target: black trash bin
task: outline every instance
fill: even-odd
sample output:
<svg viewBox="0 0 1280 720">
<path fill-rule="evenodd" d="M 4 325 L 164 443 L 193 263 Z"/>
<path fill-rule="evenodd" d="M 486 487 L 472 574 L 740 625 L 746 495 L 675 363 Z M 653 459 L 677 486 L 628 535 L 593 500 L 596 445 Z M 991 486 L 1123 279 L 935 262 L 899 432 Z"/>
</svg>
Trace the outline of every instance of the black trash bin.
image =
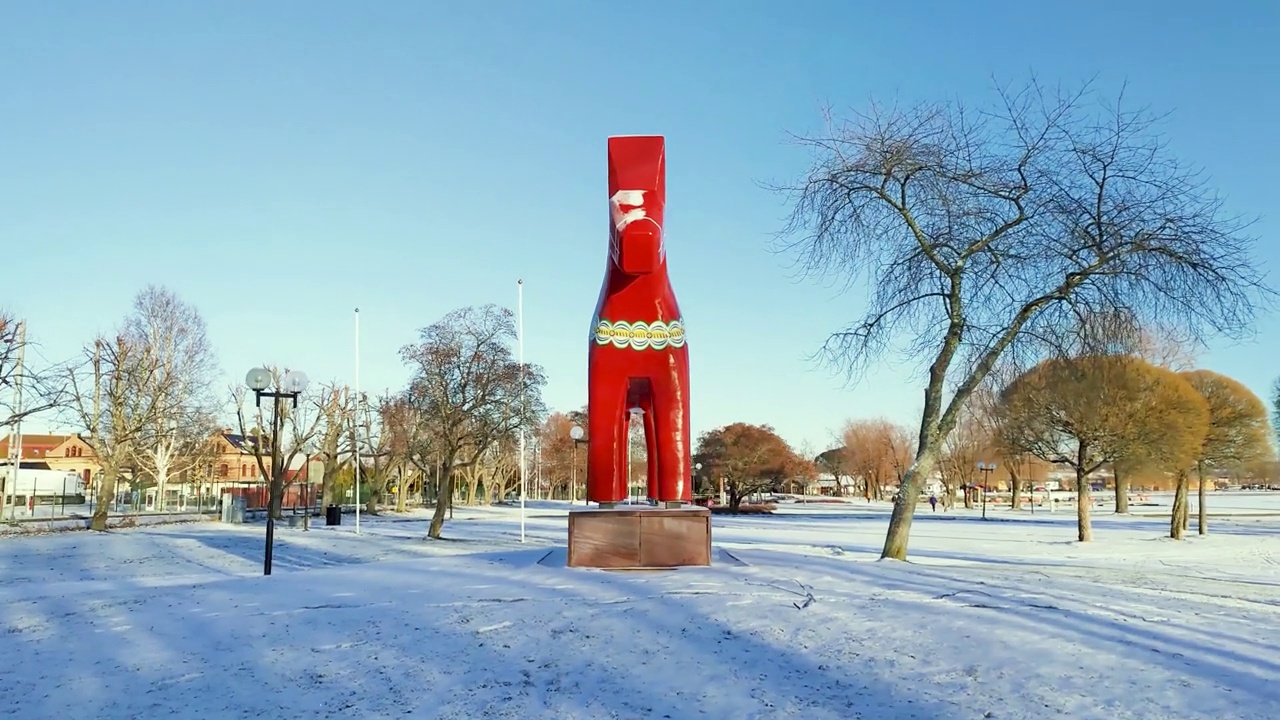
<svg viewBox="0 0 1280 720">
<path fill-rule="evenodd" d="M 341 506 L 334 504 L 326 506 L 326 525 L 328 526 L 341 525 Z"/>
</svg>

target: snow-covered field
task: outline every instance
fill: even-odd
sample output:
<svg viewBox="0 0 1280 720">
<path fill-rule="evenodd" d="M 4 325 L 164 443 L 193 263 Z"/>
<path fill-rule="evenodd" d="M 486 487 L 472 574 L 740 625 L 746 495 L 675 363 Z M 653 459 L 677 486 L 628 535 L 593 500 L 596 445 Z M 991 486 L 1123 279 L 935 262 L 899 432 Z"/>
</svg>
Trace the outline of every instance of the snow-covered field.
<svg viewBox="0 0 1280 720">
<path fill-rule="evenodd" d="M 1166 516 L 1096 517 L 1094 544 L 1074 543 L 1074 513 L 1015 513 L 989 508 L 990 522 L 973 512 L 919 513 L 909 563 L 875 562 L 888 518 L 885 506 L 784 505 L 777 516 L 715 519 L 716 564 L 710 568 L 624 573 L 564 568 L 565 506 L 546 502 L 530 506 L 524 545 L 515 508 L 458 509 L 444 542 L 425 540 L 425 516 L 366 518 L 357 537 L 348 514 L 337 528 L 277 529 L 274 575 L 261 577 L 263 526 L 200 523 L 0 538 L 0 716 L 30 718 L 481 718 L 937 718 L 1280 718 L 1280 494 L 1214 493 L 1211 536 L 1168 541 Z"/>
</svg>

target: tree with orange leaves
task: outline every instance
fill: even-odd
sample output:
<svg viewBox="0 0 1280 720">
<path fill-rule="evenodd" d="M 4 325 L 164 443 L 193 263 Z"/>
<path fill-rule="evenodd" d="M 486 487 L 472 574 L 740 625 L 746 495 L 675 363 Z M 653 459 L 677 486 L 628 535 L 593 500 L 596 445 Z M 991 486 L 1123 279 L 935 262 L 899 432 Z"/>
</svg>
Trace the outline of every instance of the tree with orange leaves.
<svg viewBox="0 0 1280 720">
<path fill-rule="evenodd" d="M 1198 482 L 1198 535 L 1207 534 L 1205 469 L 1237 465 L 1271 458 L 1270 429 L 1266 408 L 1260 398 L 1241 383 L 1229 377 L 1206 370 L 1193 370 L 1179 373 L 1206 401 L 1208 409 L 1208 428 L 1195 460 Z M 1176 517 L 1171 524 L 1171 537 L 1180 538 L 1187 523 L 1186 480 L 1185 474 L 1179 477 L 1178 493 L 1183 497 L 1181 523 Z"/>
<path fill-rule="evenodd" d="M 734 423 L 704 433 L 699 439 L 695 461 L 703 464 L 715 478 L 723 478 L 729 497 L 730 512 L 737 512 L 743 498 L 753 493 L 774 489 L 788 478 L 813 473 L 813 464 L 798 455 L 769 425 L 755 425 L 744 423 Z"/>
<path fill-rule="evenodd" d="M 1075 358 L 1056 358 L 1044 361 L 1008 384 L 1001 395 L 1001 411 L 1010 443 L 1047 462 L 1066 463 L 1076 471 L 1078 541 L 1092 540 L 1088 475 L 1114 459 L 1140 450 L 1164 467 L 1183 473 L 1193 460 L 1208 427 L 1209 414 L 1206 402 L 1185 379 L 1136 357 L 1124 355 L 1092 355 Z"/>
<path fill-rule="evenodd" d="M 882 418 L 851 420 L 846 423 L 841 433 L 844 449 L 844 465 L 850 474 L 861 479 L 864 497 L 868 500 L 882 500 L 885 485 L 899 483 L 910 464 L 914 449 L 910 432 L 906 429 Z"/>
<path fill-rule="evenodd" d="M 576 443 L 570 433 L 575 425 L 586 432 L 586 410 L 563 413 L 558 411 L 547 416 L 536 432 L 544 475 L 549 479 L 553 497 L 561 495 L 575 500 L 581 495 L 581 489 L 586 477 L 586 447 L 572 447 L 586 442 L 586 435 Z"/>
</svg>

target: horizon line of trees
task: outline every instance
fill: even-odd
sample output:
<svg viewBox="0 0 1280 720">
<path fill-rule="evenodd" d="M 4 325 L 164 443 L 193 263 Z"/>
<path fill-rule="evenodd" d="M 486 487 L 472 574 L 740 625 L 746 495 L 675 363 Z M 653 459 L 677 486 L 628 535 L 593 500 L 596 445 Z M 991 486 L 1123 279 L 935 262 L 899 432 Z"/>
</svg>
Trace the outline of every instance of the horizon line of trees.
<svg viewBox="0 0 1280 720">
<path fill-rule="evenodd" d="M 235 384 L 227 390 L 238 429 L 271 491 L 271 512 L 279 514 L 286 476 L 271 476 L 271 447 L 278 441 L 286 469 L 301 452 L 323 464 L 322 503 L 345 497 L 353 485 L 355 450 L 362 456 L 359 501 L 373 514 L 390 493 L 401 512 L 411 495 L 438 500 L 429 535 L 439 538 L 454 497 L 467 504 L 500 501 L 519 486 L 518 432 L 524 428 L 536 467 L 527 467 L 537 495 L 580 500 L 586 476 L 586 457 L 568 433 L 572 426 L 586 427 L 586 409 L 549 413 L 540 397 L 547 378 L 538 365 L 516 363 L 511 350 L 515 330 L 510 310 L 491 305 L 457 309 L 426 328 L 400 354 L 413 373 L 407 387 L 374 398 L 333 381 L 309 387 L 297 408 L 282 402 L 279 439 L 270 437 L 269 404 L 252 403 L 252 391 Z M 1237 381 L 1207 370 L 1194 370 L 1184 344 L 1144 333 L 1137 349 L 1051 357 L 1000 383 L 988 383 L 970 398 L 935 467 L 945 489 L 944 503 L 954 503 L 960 487 L 975 486 L 978 460 L 999 460 L 1010 481 L 1013 509 L 1020 507 L 1027 478 L 1019 476 L 1028 458 L 1075 469 L 1080 541 L 1091 539 L 1087 478 L 1104 465 L 1115 472 L 1117 513 L 1127 513 L 1129 477 L 1157 471 L 1177 478 L 1171 535 L 1178 538 L 1189 524 L 1187 494 L 1193 477 L 1200 493 L 1198 530 L 1207 533 L 1205 491 L 1207 473 L 1274 460 L 1270 415 L 1280 413 L 1280 380 L 1270 414 L 1260 399 Z M 79 423 L 101 466 L 99 497 L 113 497 L 118 482 L 165 487 L 176 480 L 202 486 L 213 455 L 209 440 L 221 428 L 218 393 L 212 388 L 216 365 L 200 314 L 163 287 L 149 286 L 139 293 L 114 338 L 98 337 L 85 346 L 84 361 L 26 374 L 36 400 L 24 409 L 5 407 L 9 425 L 35 408 L 58 411 Z M 868 500 L 882 500 L 887 488 L 903 485 L 919 440 L 917 432 L 880 418 L 848 420 L 835 446 L 821 453 L 789 445 L 771 426 L 734 423 L 702 433 L 693 456 L 699 493 L 726 492 L 731 512 L 754 492 L 792 492 L 824 473 L 849 482 Z M 18 379 L 14 358 L 20 348 L 13 321 L 5 316 L 0 357 L 10 385 Z M 644 433 L 637 425 L 630 435 L 633 478 L 646 472 Z M 105 529 L 108 504 L 98 503 L 92 526 Z M 275 388 L 287 370 L 267 365 Z"/>
</svg>

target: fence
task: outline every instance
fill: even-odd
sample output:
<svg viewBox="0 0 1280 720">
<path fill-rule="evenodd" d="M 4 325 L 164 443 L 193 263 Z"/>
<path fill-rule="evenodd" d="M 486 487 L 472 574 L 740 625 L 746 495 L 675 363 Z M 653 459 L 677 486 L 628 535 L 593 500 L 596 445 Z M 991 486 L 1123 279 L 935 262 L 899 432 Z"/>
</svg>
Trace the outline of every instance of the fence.
<svg viewBox="0 0 1280 720">
<path fill-rule="evenodd" d="M 318 508 L 320 500 L 318 487 L 308 484 L 293 484 L 285 487 L 280 508 L 293 510 Z M 226 488 L 223 492 L 223 498 L 228 496 L 244 498 L 246 510 L 266 510 L 269 503 L 269 488 L 265 485 Z"/>
</svg>

